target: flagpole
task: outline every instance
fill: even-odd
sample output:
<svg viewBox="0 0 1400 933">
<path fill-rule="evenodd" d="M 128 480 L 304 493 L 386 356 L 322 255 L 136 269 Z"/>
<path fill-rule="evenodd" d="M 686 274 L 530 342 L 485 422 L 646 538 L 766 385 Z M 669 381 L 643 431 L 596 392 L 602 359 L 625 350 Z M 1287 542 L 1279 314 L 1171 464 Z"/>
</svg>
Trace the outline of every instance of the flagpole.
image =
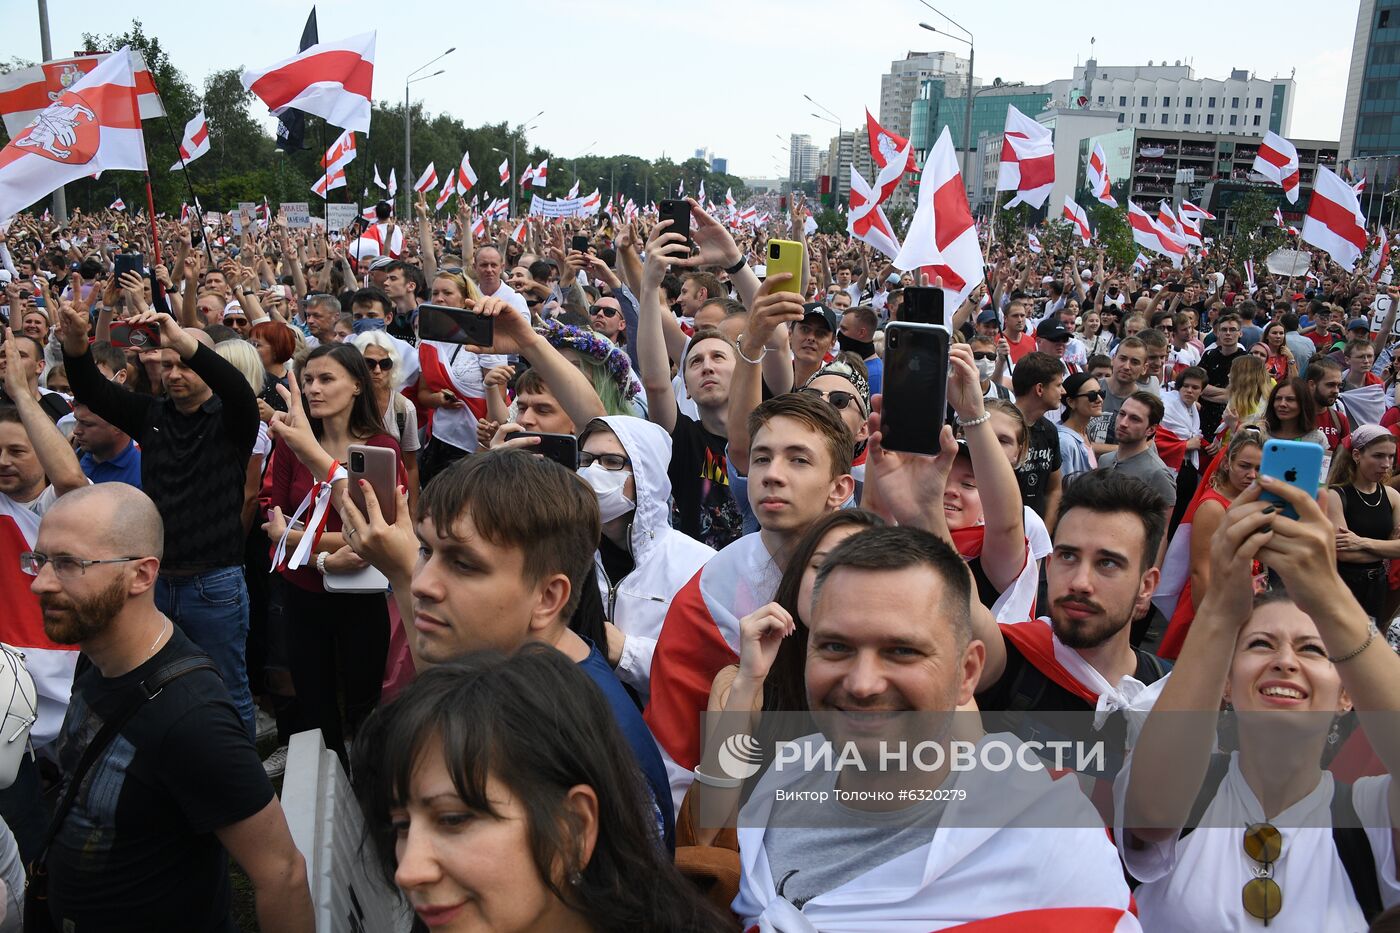
<svg viewBox="0 0 1400 933">
<path fill-rule="evenodd" d="M 175 146 L 177 154 L 192 202 L 192 210 L 202 234 L 204 225 L 202 213 L 197 196 L 194 191 L 189 171 L 189 165 L 185 158 L 179 142 L 174 135 L 167 110 L 166 123 L 167 135 Z M 214 268 L 215 263 L 208 237 L 202 236 L 208 259 L 210 269 Z M 166 110 L 162 99 L 160 103 L 162 111 Z M 159 89 L 156 88 L 157 97 L 160 98 Z"/>
</svg>

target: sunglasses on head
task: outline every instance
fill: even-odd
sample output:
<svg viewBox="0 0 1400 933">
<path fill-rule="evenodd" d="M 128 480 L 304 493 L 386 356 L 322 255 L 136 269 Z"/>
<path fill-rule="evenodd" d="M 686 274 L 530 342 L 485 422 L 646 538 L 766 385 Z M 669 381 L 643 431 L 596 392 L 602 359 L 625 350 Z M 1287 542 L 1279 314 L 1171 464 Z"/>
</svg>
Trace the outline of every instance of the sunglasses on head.
<svg viewBox="0 0 1400 933">
<path fill-rule="evenodd" d="M 377 368 L 386 372 L 393 370 L 394 363 L 392 359 L 386 357 L 377 359 L 364 358 L 367 365 L 371 370 Z"/>
<path fill-rule="evenodd" d="M 605 317 L 610 318 L 617 316 L 620 313 L 619 310 L 608 306 L 601 306 L 595 305 L 590 309 L 590 313 L 596 315 L 600 314 Z"/>
<path fill-rule="evenodd" d="M 821 397 L 837 410 L 842 411 L 855 400 L 859 397 L 854 393 L 843 391 L 833 391 L 827 392 L 814 388 L 808 387 L 802 389 L 801 392 Z"/>
</svg>

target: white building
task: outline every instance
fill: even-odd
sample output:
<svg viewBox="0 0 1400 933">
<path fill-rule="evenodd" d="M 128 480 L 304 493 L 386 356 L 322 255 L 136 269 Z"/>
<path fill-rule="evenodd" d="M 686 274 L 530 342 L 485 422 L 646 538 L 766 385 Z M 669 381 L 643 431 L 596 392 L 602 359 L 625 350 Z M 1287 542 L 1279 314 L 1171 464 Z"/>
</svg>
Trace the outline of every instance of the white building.
<svg viewBox="0 0 1400 933">
<path fill-rule="evenodd" d="M 1050 82 L 1053 100 L 1061 106 L 1113 112 L 1120 127 L 1152 131 L 1222 133 L 1260 137 L 1271 130 L 1287 137 L 1290 133 L 1296 85 L 1292 77 L 1261 79 L 1242 69 L 1233 69 L 1226 80 L 1197 78 L 1191 65 L 1148 62 L 1147 66 L 1101 66 L 1093 59 L 1075 68 L 1071 79 Z"/>
<path fill-rule="evenodd" d="M 910 51 L 905 59 L 893 61 L 887 74 L 882 75 L 878 118 L 882 127 L 888 131 L 908 138 L 911 133 L 911 110 L 913 103 L 919 96 L 921 83 L 924 79 L 939 76 L 954 76 L 960 79 L 957 93 L 963 93 L 970 61 L 947 51 L 925 52 Z M 973 86 L 981 84 L 974 75 Z"/>
<path fill-rule="evenodd" d="M 790 184 L 797 185 L 814 180 L 818 173 L 818 155 L 822 150 L 811 142 L 810 137 L 806 134 L 791 134 L 789 148 L 790 159 L 789 178 Z"/>
</svg>

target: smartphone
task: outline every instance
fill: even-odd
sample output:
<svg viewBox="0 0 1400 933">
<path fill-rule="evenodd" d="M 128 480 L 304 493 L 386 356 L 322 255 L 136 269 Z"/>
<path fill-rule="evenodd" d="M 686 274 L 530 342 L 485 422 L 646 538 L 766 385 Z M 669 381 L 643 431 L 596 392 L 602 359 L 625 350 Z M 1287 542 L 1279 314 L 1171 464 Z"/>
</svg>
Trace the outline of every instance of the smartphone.
<svg viewBox="0 0 1400 933">
<path fill-rule="evenodd" d="M 134 272 L 139 275 L 143 274 L 144 260 L 140 252 L 118 253 L 113 258 L 113 268 L 114 276 L 118 281 L 125 272 Z"/>
<path fill-rule="evenodd" d="M 529 451 L 555 462 L 572 471 L 578 471 L 578 448 L 577 439 L 574 435 L 532 432 L 518 432 L 510 434 L 507 438 L 534 437 L 540 438 L 540 443 Z"/>
<path fill-rule="evenodd" d="M 1265 441 L 1260 471 L 1261 475 L 1269 476 L 1300 489 L 1311 498 L 1316 498 L 1320 484 L 1324 451 L 1320 445 L 1301 441 L 1271 439 Z M 1299 517 L 1294 507 L 1285 504 L 1281 497 L 1265 492 L 1263 498 L 1282 506 L 1281 514 L 1296 521 Z"/>
<path fill-rule="evenodd" d="M 658 203 L 658 222 L 668 220 L 673 222 L 666 232 L 671 233 L 678 233 L 684 236 L 688 241 L 690 237 L 691 208 L 687 201 L 673 199 L 664 199 Z"/>
<path fill-rule="evenodd" d="M 771 290 L 801 294 L 802 276 L 805 266 L 805 248 L 801 242 L 774 239 L 768 241 L 766 268 L 766 275 L 770 277 L 780 273 L 789 273 L 793 276 L 791 280 L 779 286 L 775 286 Z"/>
<path fill-rule="evenodd" d="M 951 333 L 946 327 L 924 323 L 912 323 L 900 320 L 886 326 L 881 425 L 882 446 L 886 449 L 933 456 L 940 452 L 939 438 L 945 418 Z"/>
<path fill-rule="evenodd" d="M 364 494 L 360 486 L 360 480 L 367 480 L 374 492 L 386 522 L 392 524 L 396 518 L 397 494 L 397 466 L 398 454 L 391 448 L 351 444 L 348 449 L 348 488 L 350 499 L 363 514 L 366 508 Z"/>
<path fill-rule="evenodd" d="M 946 326 L 944 315 L 944 293 L 942 288 L 919 286 L 905 288 L 904 293 L 904 302 L 897 319 L 902 322 Z"/>
<path fill-rule="evenodd" d="M 110 329 L 110 343 L 117 348 L 129 348 L 137 350 L 158 349 L 161 345 L 159 326 L 154 323 L 134 325 L 126 323 L 113 323 Z"/>
<path fill-rule="evenodd" d="M 420 338 L 459 344 L 469 344 L 482 347 L 490 347 L 494 339 L 494 320 L 469 310 L 429 304 L 423 304 L 419 310 L 418 330 Z"/>
<path fill-rule="evenodd" d="M 587 236 L 583 235 L 574 235 L 571 240 L 570 250 L 576 252 L 587 253 L 589 245 L 589 240 Z"/>
</svg>

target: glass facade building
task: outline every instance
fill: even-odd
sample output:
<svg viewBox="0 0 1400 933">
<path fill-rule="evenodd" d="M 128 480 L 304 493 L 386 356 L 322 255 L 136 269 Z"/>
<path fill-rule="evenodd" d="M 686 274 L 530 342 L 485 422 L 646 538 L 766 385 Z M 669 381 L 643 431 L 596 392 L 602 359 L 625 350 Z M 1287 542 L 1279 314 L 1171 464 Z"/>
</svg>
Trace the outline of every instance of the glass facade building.
<svg viewBox="0 0 1400 933">
<path fill-rule="evenodd" d="M 965 86 L 961 80 L 930 78 L 921 82 L 919 95 L 911 107 L 910 135 L 920 164 L 936 142 L 944 127 L 948 128 L 955 148 L 961 150 L 964 138 L 964 120 L 966 113 Z M 1032 119 L 1046 108 L 1050 100 L 1049 92 L 1036 88 L 998 90 L 974 88 L 971 142 L 975 148 L 980 134 L 984 132 L 999 135 L 1004 131 L 1008 105 L 1013 105 Z"/>
<path fill-rule="evenodd" d="M 1343 119 L 1341 153 L 1343 159 L 1400 153 L 1400 0 L 1361 0 L 1354 41 Z"/>
</svg>

